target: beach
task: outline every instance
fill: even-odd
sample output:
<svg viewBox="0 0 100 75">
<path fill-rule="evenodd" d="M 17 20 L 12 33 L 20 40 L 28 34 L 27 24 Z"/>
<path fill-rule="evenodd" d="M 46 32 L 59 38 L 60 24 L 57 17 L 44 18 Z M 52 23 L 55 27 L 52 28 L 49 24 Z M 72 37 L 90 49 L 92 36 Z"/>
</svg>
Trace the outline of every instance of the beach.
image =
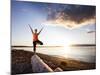
<svg viewBox="0 0 100 75">
<path fill-rule="evenodd" d="M 59 67 L 64 71 L 69 71 L 82 70 L 86 70 L 95 69 L 96 68 L 96 64 L 94 63 L 85 62 L 77 60 L 71 58 L 67 58 L 56 56 L 49 55 L 41 53 L 37 53 L 37 54 L 50 68 L 54 70 L 58 67 Z M 14 74 L 28 74 L 26 73 L 30 74 L 28 73 L 33 73 L 31 63 L 31 58 L 34 54 L 32 53 L 34 52 L 22 50 L 13 49 L 11 52 L 11 58 L 12 56 L 11 63 L 11 73 Z"/>
</svg>

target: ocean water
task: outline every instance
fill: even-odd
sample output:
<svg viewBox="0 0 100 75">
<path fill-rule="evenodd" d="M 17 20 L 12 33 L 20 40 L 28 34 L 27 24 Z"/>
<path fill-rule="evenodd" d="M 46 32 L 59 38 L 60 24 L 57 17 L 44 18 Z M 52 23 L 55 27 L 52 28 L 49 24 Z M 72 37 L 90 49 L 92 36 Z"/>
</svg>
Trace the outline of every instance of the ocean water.
<svg viewBox="0 0 100 75">
<path fill-rule="evenodd" d="M 52 47 L 54 46 L 50 47 L 37 47 L 37 52 L 40 53 L 51 55 L 55 56 L 59 56 L 67 58 L 70 58 L 76 60 L 87 62 L 91 63 L 95 63 L 96 61 L 96 46 L 77 46 L 79 47 L 76 46 L 72 47 L 64 46 L 60 47 L 59 45 L 58 47 L 56 46 Z M 12 49 L 23 50 L 21 49 L 28 51 L 33 51 L 33 48 L 31 47 L 12 47 Z"/>
</svg>

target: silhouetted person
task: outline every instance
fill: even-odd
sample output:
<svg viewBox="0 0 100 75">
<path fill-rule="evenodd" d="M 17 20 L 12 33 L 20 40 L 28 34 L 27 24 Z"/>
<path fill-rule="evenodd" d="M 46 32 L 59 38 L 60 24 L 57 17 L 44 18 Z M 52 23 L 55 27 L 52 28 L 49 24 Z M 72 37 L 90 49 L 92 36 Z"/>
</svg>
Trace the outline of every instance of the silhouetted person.
<svg viewBox="0 0 100 75">
<path fill-rule="evenodd" d="M 43 28 L 38 32 L 36 28 L 33 33 L 33 30 L 29 24 L 29 26 L 30 28 L 32 33 L 33 39 L 33 46 L 34 50 L 33 48 L 34 54 L 36 54 L 36 44 L 44 45 L 43 44 L 38 38 L 39 33 L 40 34 L 43 29 Z"/>
</svg>

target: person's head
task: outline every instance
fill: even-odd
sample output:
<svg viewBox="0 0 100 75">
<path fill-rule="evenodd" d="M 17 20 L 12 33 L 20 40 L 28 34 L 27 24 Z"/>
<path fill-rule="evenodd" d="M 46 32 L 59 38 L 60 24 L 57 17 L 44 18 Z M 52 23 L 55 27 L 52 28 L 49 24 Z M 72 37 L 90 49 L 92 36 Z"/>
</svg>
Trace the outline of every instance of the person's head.
<svg viewBox="0 0 100 75">
<path fill-rule="evenodd" d="M 37 33 L 37 29 L 35 29 L 35 33 Z"/>
</svg>

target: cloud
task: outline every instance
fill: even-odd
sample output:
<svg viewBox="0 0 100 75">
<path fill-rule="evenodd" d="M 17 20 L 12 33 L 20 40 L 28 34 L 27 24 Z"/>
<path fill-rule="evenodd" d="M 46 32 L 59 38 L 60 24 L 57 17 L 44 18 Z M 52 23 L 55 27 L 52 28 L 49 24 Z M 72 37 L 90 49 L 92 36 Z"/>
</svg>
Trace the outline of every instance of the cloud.
<svg viewBox="0 0 100 75">
<path fill-rule="evenodd" d="M 95 24 L 95 18 L 96 20 L 95 12 L 96 14 L 95 10 L 96 12 L 96 7 L 94 6 L 90 6 L 76 5 L 62 5 L 58 4 L 57 6 L 53 7 L 52 6 L 52 5 L 48 7 L 48 13 L 47 20 L 45 24 L 49 25 L 60 26 L 67 28 L 73 29 L 74 28 L 80 27 L 84 25 Z"/>
</svg>

